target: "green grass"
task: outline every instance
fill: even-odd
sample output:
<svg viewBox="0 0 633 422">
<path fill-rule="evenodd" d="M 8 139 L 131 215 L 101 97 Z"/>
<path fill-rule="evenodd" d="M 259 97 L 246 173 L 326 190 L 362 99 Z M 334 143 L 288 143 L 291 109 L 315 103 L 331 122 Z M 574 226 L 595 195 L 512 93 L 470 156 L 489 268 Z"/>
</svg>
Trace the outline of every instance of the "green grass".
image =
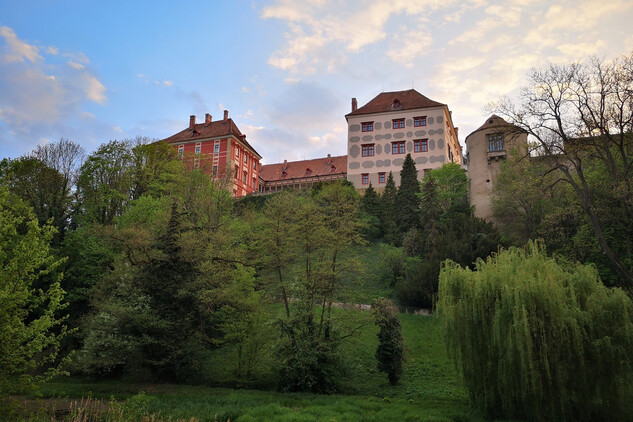
<svg viewBox="0 0 633 422">
<path fill-rule="evenodd" d="M 374 355 L 377 344 L 377 328 L 371 322 L 369 312 L 338 310 L 335 316 L 351 325 L 367 322 L 359 334 L 348 339 L 341 347 L 350 371 L 342 376 L 342 391 L 346 394 L 332 395 L 321 395 L 224 388 L 216 386 L 234 383 L 235 352 L 230 346 L 214 351 L 206 364 L 208 381 L 217 387 L 158 384 L 138 384 L 109 381 L 95 382 L 76 378 L 60 379 L 42 386 L 39 392 L 43 398 L 64 398 L 68 401 L 89 396 L 107 401 L 114 397 L 127 412 L 159 415 L 162 420 L 189 420 L 193 417 L 200 421 L 391 421 L 478 421 L 482 419 L 470 410 L 466 394 L 453 366 L 448 360 L 436 317 L 400 314 L 406 350 L 406 360 L 400 386 L 390 386 L 385 375 L 377 371 Z M 273 375 L 269 369 L 272 357 L 268 356 L 260 365 L 256 377 L 269 380 Z"/>
</svg>

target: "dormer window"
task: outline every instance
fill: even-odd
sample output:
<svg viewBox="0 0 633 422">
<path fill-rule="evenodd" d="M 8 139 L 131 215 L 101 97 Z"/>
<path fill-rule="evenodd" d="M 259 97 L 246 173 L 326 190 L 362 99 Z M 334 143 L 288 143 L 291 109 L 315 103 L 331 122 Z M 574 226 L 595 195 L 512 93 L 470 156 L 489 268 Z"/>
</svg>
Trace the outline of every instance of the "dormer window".
<svg viewBox="0 0 633 422">
<path fill-rule="evenodd" d="M 199 132 L 195 130 L 193 130 L 193 137 L 197 137 L 199 136 Z"/>
<path fill-rule="evenodd" d="M 401 105 L 399 100 L 397 99 L 396 98 L 393 102 L 392 107 L 394 109 L 399 109 Z"/>
<path fill-rule="evenodd" d="M 331 171 L 332 173 L 336 171 L 336 167 L 333 163 L 331 166 Z"/>
<path fill-rule="evenodd" d="M 310 175 L 312 172 L 313 171 L 309 168 L 306 168 L 306 175 Z"/>
<path fill-rule="evenodd" d="M 286 169 L 282 169 L 282 177 L 286 177 L 287 175 L 287 171 Z"/>
</svg>

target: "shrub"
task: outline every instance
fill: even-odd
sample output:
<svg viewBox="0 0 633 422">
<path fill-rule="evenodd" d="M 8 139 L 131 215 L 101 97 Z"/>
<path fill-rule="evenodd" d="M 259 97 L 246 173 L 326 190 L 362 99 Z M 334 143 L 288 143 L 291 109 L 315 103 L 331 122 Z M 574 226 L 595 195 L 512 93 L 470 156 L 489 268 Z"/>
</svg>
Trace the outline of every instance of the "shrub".
<svg viewBox="0 0 633 422">
<path fill-rule="evenodd" d="M 633 305 L 629 297 L 620 289 L 608 289 L 601 282 L 595 268 L 548 258 L 543 243 L 529 243 L 525 250 L 511 248 L 476 264 L 476 271 L 464 269 L 449 261 L 444 264 L 440 275 L 438 311 L 442 318 L 449 352 L 461 368 L 473 404 L 488 415 L 537 420 L 629 420 L 631 413 L 630 399 L 633 391 Z"/>
</svg>

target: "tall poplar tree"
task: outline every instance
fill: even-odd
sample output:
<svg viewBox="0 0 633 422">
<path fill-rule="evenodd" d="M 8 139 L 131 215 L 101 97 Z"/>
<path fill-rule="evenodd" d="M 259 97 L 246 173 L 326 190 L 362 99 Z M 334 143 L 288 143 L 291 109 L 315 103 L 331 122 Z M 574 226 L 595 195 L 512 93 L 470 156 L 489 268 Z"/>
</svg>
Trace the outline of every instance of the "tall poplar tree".
<svg viewBox="0 0 633 422">
<path fill-rule="evenodd" d="M 396 212 L 396 201 L 397 191 L 392 172 L 390 172 L 388 176 L 384 191 L 381 197 L 381 213 L 382 211 L 381 220 L 382 230 L 384 234 L 385 241 L 392 244 L 396 244 L 398 236 L 397 235 Z"/>
<path fill-rule="evenodd" d="M 414 162 L 410 154 L 407 154 L 400 175 L 400 186 L 396 196 L 397 222 L 398 231 L 402 235 L 412 228 L 417 226 L 419 219 L 419 215 L 420 201 L 418 195 L 420 192 L 420 185 L 418 179 L 418 173 Z"/>
</svg>

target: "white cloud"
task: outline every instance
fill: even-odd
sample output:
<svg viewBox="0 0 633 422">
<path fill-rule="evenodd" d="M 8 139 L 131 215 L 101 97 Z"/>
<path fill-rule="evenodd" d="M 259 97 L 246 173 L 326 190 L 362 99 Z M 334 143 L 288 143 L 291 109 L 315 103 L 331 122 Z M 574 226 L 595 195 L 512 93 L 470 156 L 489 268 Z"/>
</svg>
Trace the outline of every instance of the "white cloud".
<svg viewBox="0 0 633 422">
<path fill-rule="evenodd" d="M 0 36 L 4 37 L 8 48 L 8 51 L 4 57 L 7 62 L 12 62 L 17 61 L 24 62 L 25 58 L 32 63 L 42 60 L 42 56 L 37 52 L 39 51 L 37 47 L 24 42 L 18 39 L 16 33 L 10 28 L 3 25 L 0 29 Z"/>
<path fill-rule="evenodd" d="M 57 55 L 59 53 L 59 49 L 58 48 L 53 46 L 48 46 L 46 50 L 47 53 L 53 55 Z"/>
<path fill-rule="evenodd" d="M 66 57 L 73 57 L 66 63 L 52 62 L 40 55 L 38 47 L 20 39 L 10 27 L 0 27 L 0 108 L 4 111 L 0 116 L 0 142 L 7 136 L 26 142 L 33 142 L 41 137 L 49 137 L 54 133 L 64 136 L 68 136 L 75 131 L 68 126 L 68 121 L 74 118 L 85 119 L 90 117 L 80 108 L 87 102 L 104 103 L 107 99 L 105 86 L 93 72 L 84 65 L 90 62 L 87 57 L 80 53 L 67 53 Z M 59 52 L 48 47 L 42 49 L 51 54 Z"/>
<path fill-rule="evenodd" d="M 121 133 L 123 132 L 121 128 L 118 126 L 113 126 L 112 129 L 114 132 Z"/>
<path fill-rule="evenodd" d="M 395 15 L 400 19 L 413 17 L 417 20 L 428 20 L 428 14 L 442 7 L 447 9 L 456 0 L 449 0 L 441 3 L 431 0 L 393 0 L 388 2 L 377 0 L 365 2 L 361 5 L 356 2 L 337 2 L 335 9 L 329 2 L 323 1 L 299 2 L 292 0 L 278 0 L 272 5 L 264 8 L 261 15 L 262 19 L 277 19 L 288 22 L 288 31 L 285 35 L 286 44 L 272 54 L 268 62 L 271 66 L 295 73 L 314 74 L 319 68 L 332 72 L 347 62 L 350 54 L 360 53 L 364 48 L 386 39 L 388 35 L 387 23 Z M 422 37 L 411 30 L 406 36 L 414 36 L 412 40 L 406 41 L 407 45 L 412 45 L 419 41 L 427 45 L 431 36 Z M 395 58 L 400 62 L 405 58 L 399 55 Z M 399 34 L 400 38 L 404 39 L 405 35 Z M 417 50 L 413 55 L 421 53 Z"/>
<path fill-rule="evenodd" d="M 72 61 L 68 61 L 67 64 L 74 69 L 79 70 L 84 69 L 85 67 L 84 65 L 74 62 L 71 60 Z"/>
<path fill-rule="evenodd" d="M 162 82 L 163 85 L 168 86 L 170 87 L 174 85 L 174 83 L 172 81 L 166 80 Z"/>
<path fill-rule="evenodd" d="M 428 53 L 428 49 L 434 42 L 429 30 L 422 25 L 410 30 L 405 28 L 403 32 L 395 34 L 387 54 L 389 58 L 398 63 L 410 68 L 414 66 L 415 59 Z"/>
</svg>

